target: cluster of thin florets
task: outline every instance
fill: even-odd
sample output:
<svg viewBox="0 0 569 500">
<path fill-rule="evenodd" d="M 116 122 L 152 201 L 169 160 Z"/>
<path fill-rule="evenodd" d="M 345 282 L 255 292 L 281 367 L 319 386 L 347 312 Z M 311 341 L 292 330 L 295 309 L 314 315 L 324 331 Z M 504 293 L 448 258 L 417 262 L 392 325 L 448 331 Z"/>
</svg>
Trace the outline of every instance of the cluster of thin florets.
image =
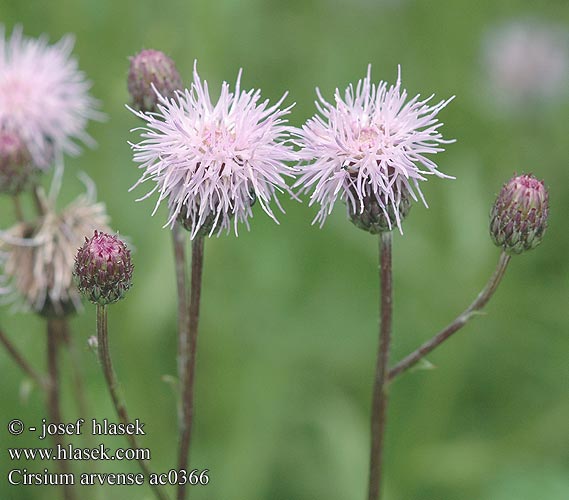
<svg viewBox="0 0 569 500">
<path fill-rule="evenodd" d="M 270 205 L 276 191 L 288 191 L 284 176 L 292 175 L 292 169 L 284 162 L 296 160 L 296 155 L 288 144 L 289 129 L 284 118 L 292 108 L 279 109 L 287 94 L 271 107 L 268 100 L 262 101 L 259 90 L 241 90 L 241 72 L 239 72 L 234 92 L 224 81 L 218 102 L 212 104 L 207 83 L 201 80 L 194 65 L 194 77 L 190 89 L 177 93 L 175 99 L 159 98 L 157 114 L 132 111 L 146 122 L 147 127 L 143 129 L 142 142 L 132 145 L 135 160 L 145 172 L 133 188 L 151 179 L 156 185 L 142 200 L 158 190 L 159 196 L 156 209 L 163 200 L 167 200 L 169 215 L 166 225 L 171 226 L 179 219 L 190 231 L 193 239 L 205 226 L 210 234 L 230 228 L 232 219 L 236 230 L 238 222 L 246 222 L 252 215 L 251 207 L 256 200 L 271 218 L 276 219 Z"/>
<path fill-rule="evenodd" d="M 90 145 L 94 142 L 85 131 L 86 124 L 89 119 L 100 119 L 100 114 L 96 111 L 97 103 L 89 94 L 90 83 L 78 68 L 77 61 L 71 54 L 74 43 L 73 36 L 67 35 L 54 45 L 49 45 L 46 36 L 35 39 L 24 37 L 21 27 L 15 27 L 9 40 L 5 38 L 4 28 L 0 25 L 0 130 L 7 131 L 18 135 L 25 144 L 37 168 L 44 169 L 48 168 L 54 160 L 60 162 L 63 154 L 76 154 L 81 150 L 76 141 Z"/>
<path fill-rule="evenodd" d="M 421 101 L 418 95 L 407 102 L 407 92 L 401 88 L 400 73 L 394 86 L 382 81 L 377 86 L 371 82 L 371 65 L 366 76 L 355 88 L 351 84 L 342 95 L 336 88 L 333 104 L 325 100 L 319 91 L 316 105 L 320 114 L 313 117 L 296 134 L 301 156 L 305 163 L 297 184 L 303 192 L 311 192 L 310 204 L 319 203 L 321 207 L 314 222 L 324 223 L 338 197 L 346 202 L 350 216 L 365 224 L 372 223 L 383 215 L 385 222 L 383 230 L 391 230 L 393 225 L 401 228 L 401 220 L 408 210 L 408 196 L 417 201 L 417 195 L 425 202 L 418 183 L 429 175 L 450 178 L 438 170 L 437 165 L 425 155 L 443 152 L 442 145 L 453 141 L 444 140 L 438 129 L 442 125 L 435 116 L 453 99 L 442 101 L 435 105 L 428 104 L 432 97 Z"/>
<path fill-rule="evenodd" d="M 388 88 L 387 83 L 371 84 L 371 68 L 355 89 L 349 86 L 343 99 L 337 90 L 333 106 L 318 93 L 320 101 L 317 105 L 321 114 L 310 119 L 302 129 L 289 128 L 282 118 L 291 109 L 278 110 L 284 98 L 269 108 L 266 100 L 259 105 L 260 91 L 241 91 L 239 75 L 234 93 L 230 92 L 228 84 L 224 82 L 218 103 L 212 104 L 206 82 L 202 82 L 194 68 L 194 80 L 189 90 L 178 93 L 176 99 L 159 98 L 158 113 L 134 112 L 149 125 L 142 132 L 143 141 L 132 145 L 135 160 L 145 172 L 135 186 L 151 179 L 156 184 L 149 194 L 159 191 L 157 206 L 166 198 L 170 210 L 167 226 L 179 219 L 191 232 L 192 238 L 205 228 L 209 234 L 228 227 L 233 217 L 235 226 L 251 216 L 251 205 L 257 200 L 268 215 L 274 218 L 269 202 L 276 191 L 288 190 L 282 176 L 297 173 L 283 162 L 301 159 L 301 175 L 296 185 L 303 192 L 313 191 L 310 201 L 322 204 L 316 220 L 323 223 L 338 197 L 346 202 L 352 219 L 386 231 L 398 226 L 409 207 L 408 197 L 423 199 L 418 182 L 431 174 L 447 178 L 426 155 L 443 151 L 441 145 L 447 143 L 438 130 L 441 125 L 435 117 L 450 99 L 432 106 L 416 97 L 408 102 L 398 76 L 397 84 Z M 296 155 L 289 145 L 289 134 L 294 134 L 301 151 Z"/>
</svg>

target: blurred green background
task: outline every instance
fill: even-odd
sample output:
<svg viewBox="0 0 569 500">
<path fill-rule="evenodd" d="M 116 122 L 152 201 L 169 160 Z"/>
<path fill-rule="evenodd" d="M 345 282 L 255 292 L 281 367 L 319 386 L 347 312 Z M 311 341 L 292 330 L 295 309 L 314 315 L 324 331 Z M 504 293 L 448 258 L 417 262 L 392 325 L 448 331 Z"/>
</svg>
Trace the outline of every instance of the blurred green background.
<svg viewBox="0 0 569 500">
<path fill-rule="evenodd" d="M 373 63 L 373 79 L 394 82 L 401 63 L 403 83 L 411 95 L 458 96 L 441 114 L 444 136 L 458 140 L 435 159 L 443 172 L 456 176 L 456 180 L 431 179 L 421 186 L 431 208 L 416 205 L 394 243 L 395 314 L 392 359 L 399 359 L 438 330 L 470 303 L 493 270 L 499 254 L 487 235 L 488 214 L 498 189 L 515 172 L 533 172 L 550 187 L 550 227 L 541 247 L 514 260 L 485 317 L 477 318 L 429 359 L 438 369 L 407 374 L 392 386 L 386 453 L 385 500 L 567 500 L 569 496 L 569 295 L 568 168 L 569 104 L 566 91 L 555 98 L 504 109 L 492 102 L 481 53 L 487 31 L 511 20 L 530 18 L 569 28 L 569 7 L 566 1 L 324 0 L 119 1 L 103 0 L 2 0 L 0 18 L 9 33 L 20 22 L 29 37 L 47 33 L 53 43 L 67 32 L 76 33 L 76 53 L 109 120 L 88 126 L 99 147 L 67 160 L 62 207 L 84 189 L 75 174 L 84 170 L 97 183 L 99 199 L 106 203 L 114 229 L 127 236 L 135 247 L 135 284 L 127 299 L 109 309 L 111 349 L 132 417 L 146 422 L 142 445 L 152 449 L 151 469 L 164 472 L 176 466 L 176 403 L 171 387 L 161 379 L 176 372 L 176 300 L 170 232 L 162 227 L 167 212 L 150 217 L 155 199 L 134 203 L 146 190 L 127 193 L 139 176 L 127 142 L 138 137 L 128 131 L 140 124 L 126 109 L 128 56 L 143 48 L 158 48 L 173 57 L 188 85 L 195 57 L 202 76 L 217 90 L 223 80 L 234 82 L 239 67 L 244 68 L 243 86 L 259 88 L 274 102 L 287 89 L 296 105 L 290 121 L 298 127 L 314 112 L 315 85 L 327 96 L 364 76 L 367 63 Z M 210 485 L 191 490 L 193 500 L 354 500 L 366 498 L 371 387 L 377 340 L 378 312 L 377 239 L 351 226 L 340 203 L 322 230 L 309 224 L 317 209 L 283 198 L 286 211 L 277 227 L 257 206 L 251 231 L 207 240 L 197 372 L 196 411 L 191 467 L 210 470 Z M 9 437 L 6 422 L 17 417 L 32 425 L 45 416 L 43 395 L 36 389 L 26 401 L 19 397 L 22 374 L 5 352 L 0 350 L 0 443 L 0 499 L 59 499 L 58 491 L 49 487 L 9 487 L 5 474 L 17 465 L 35 471 L 51 464 L 9 462 L 6 446 L 40 446 L 32 436 Z M 98 364 L 85 343 L 95 330 L 95 307 L 89 306 L 70 322 L 80 350 L 91 417 L 115 419 Z M 41 371 L 45 365 L 45 326 L 43 320 L 4 309 L 0 311 L 1 326 Z M 147 487 L 82 489 L 81 498 L 150 499 Z M 82 463 L 73 464 L 75 472 L 138 472 L 136 462 Z M 64 369 L 64 414 L 70 422 L 77 418 L 67 360 Z M 1 200 L 0 228 L 12 224 L 12 206 Z M 104 440 L 107 447 L 127 446 L 119 436 Z M 88 442 L 74 437 L 77 446 Z"/>
</svg>

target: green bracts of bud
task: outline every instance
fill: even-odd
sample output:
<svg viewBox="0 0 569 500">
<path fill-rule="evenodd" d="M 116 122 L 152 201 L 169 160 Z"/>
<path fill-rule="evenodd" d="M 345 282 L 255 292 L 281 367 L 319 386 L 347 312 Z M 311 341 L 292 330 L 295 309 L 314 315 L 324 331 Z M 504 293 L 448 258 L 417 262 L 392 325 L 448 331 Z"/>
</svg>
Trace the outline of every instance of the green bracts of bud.
<svg viewBox="0 0 569 500">
<path fill-rule="evenodd" d="M 547 227 L 548 213 L 549 209 L 548 202 L 548 192 L 543 182 L 530 175 L 524 174 L 513 178 L 505 184 L 500 192 L 492 209 L 490 219 L 490 234 L 495 244 L 500 247 L 508 254 L 518 254 L 534 248 L 540 244 Z"/>
<path fill-rule="evenodd" d="M 87 297 L 91 302 L 101 305 L 111 304 L 123 298 L 126 292 L 131 287 L 133 270 L 133 266 L 131 261 L 130 252 L 125 243 L 116 236 L 95 231 L 94 236 L 86 240 L 83 246 L 78 250 L 75 261 L 74 274 L 79 291 Z"/>
</svg>

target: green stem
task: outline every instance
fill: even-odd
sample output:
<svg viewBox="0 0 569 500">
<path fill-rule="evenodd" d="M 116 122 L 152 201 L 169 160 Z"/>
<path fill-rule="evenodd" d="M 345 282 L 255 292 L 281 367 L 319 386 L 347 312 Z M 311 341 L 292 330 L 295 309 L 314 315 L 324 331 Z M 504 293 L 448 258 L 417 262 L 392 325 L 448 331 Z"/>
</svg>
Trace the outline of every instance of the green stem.
<svg viewBox="0 0 569 500">
<path fill-rule="evenodd" d="M 106 306 L 97 304 L 97 319 L 98 351 L 99 357 L 109 392 L 117 414 L 121 422 L 126 425 L 131 423 L 127 410 L 125 402 L 121 394 L 118 382 L 113 367 L 111 359 L 108 341 L 107 314 Z M 144 459 L 139 458 L 138 462 L 141 469 L 145 475 L 147 481 L 151 473 Z M 161 500 L 167 500 L 167 497 L 157 485 L 152 485 L 153 490 L 157 498 Z M 127 434 L 127 438 L 131 447 L 135 450 L 140 448 L 134 435 Z"/>
<path fill-rule="evenodd" d="M 185 232 L 181 224 L 176 222 L 172 231 L 175 265 L 178 301 L 178 352 L 177 361 L 179 398 L 178 403 L 178 410 L 179 432 L 182 436 L 185 423 L 185 417 L 184 413 L 185 407 L 183 404 L 184 386 L 186 379 L 186 370 L 190 339 L 189 330 L 187 276 L 187 270 L 185 246 Z"/>
<path fill-rule="evenodd" d="M 371 423 L 371 441 L 368 500 L 379 500 L 381 496 L 381 491 L 383 472 L 383 452 L 386 428 L 387 408 L 388 404 L 387 379 L 392 326 L 392 237 L 391 232 L 381 232 L 380 237 L 380 284 L 381 288 L 380 325 L 378 353 L 374 380 Z"/>
<path fill-rule="evenodd" d="M 193 405 L 195 370 L 200 303 L 203 266 L 204 240 L 203 236 L 196 236 L 192 244 L 191 281 L 191 290 L 189 312 L 189 342 L 184 347 L 186 351 L 184 355 L 185 363 L 185 379 L 182 383 L 183 391 L 182 400 L 184 421 L 181 430 L 179 449 L 179 470 L 188 470 L 189 458 L 193 421 L 194 409 Z M 177 500 L 186 500 L 186 483 L 178 485 Z"/>
<path fill-rule="evenodd" d="M 20 197 L 18 194 L 14 194 L 12 198 L 13 198 L 14 208 L 17 220 L 20 222 L 24 222 L 25 218 L 21 203 Z"/>
<path fill-rule="evenodd" d="M 40 188 L 37 184 L 31 191 L 33 200 L 36 207 L 36 209 L 38 213 L 38 215 L 43 216 L 46 212 L 46 208 L 42 193 L 40 193 Z"/>
<path fill-rule="evenodd" d="M 44 390 L 48 390 L 50 385 L 45 376 L 39 374 L 23 356 L 12 343 L 8 338 L 4 332 L 0 328 L 0 342 L 3 344 L 7 351 L 22 370 L 26 374 L 35 381 L 38 386 Z"/>
<path fill-rule="evenodd" d="M 49 318 L 47 321 L 47 360 L 49 379 L 49 385 L 47 395 L 47 406 L 50 423 L 60 424 L 64 422 L 62 418 L 60 400 L 60 387 L 58 363 L 59 348 L 61 344 L 62 332 L 65 320 L 60 318 Z M 76 498 L 73 486 L 69 485 L 62 485 L 63 496 L 67 500 L 73 500 Z M 67 460 L 57 460 L 58 466 L 62 474 L 70 474 L 69 464 Z M 64 448 L 63 435 L 55 434 L 53 438 L 56 447 Z"/>
<path fill-rule="evenodd" d="M 496 270 L 483 289 L 469 307 L 458 316 L 448 325 L 436 335 L 398 363 L 389 371 L 389 382 L 398 376 L 406 371 L 417 363 L 463 327 L 477 312 L 483 309 L 495 292 L 505 273 L 511 257 L 502 251 L 497 265 Z"/>
</svg>

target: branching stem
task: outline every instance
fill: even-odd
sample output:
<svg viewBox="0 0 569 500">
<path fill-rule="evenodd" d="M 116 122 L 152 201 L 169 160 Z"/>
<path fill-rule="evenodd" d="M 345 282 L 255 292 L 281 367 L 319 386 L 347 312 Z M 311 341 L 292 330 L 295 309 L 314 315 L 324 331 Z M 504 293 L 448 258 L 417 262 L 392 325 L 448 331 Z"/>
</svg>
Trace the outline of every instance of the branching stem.
<svg viewBox="0 0 569 500">
<path fill-rule="evenodd" d="M 495 272 L 489 280 L 486 285 L 469 307 L 458 316 L 448 325 L 436 335 L 398 363 L 390 370 L 388 380 L 391 381 L 417 363 L 463 327 L 475 314 L 483 309 L 493 295 L 501 281 L 505 273 L 511 256 L 502 251 Z"/>
</svg>

